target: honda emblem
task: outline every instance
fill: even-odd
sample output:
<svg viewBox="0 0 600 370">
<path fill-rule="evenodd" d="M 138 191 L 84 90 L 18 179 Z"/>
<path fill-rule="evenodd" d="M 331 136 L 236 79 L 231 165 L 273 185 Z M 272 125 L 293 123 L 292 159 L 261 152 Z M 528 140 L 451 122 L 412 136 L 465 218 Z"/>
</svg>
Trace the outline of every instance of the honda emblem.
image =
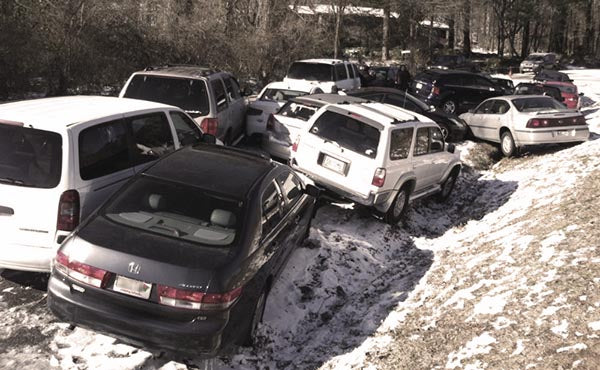
<svg viewBox="0 0 600 370">
<path fill-rule="evenodd" d="M 141 267 L 140 265 L 135 263 L 136 262 L 130 262 L 128 266 L 128 271 L 131 273 L 135 274 L 139 274 L 141 269 Z"/>
</svg>

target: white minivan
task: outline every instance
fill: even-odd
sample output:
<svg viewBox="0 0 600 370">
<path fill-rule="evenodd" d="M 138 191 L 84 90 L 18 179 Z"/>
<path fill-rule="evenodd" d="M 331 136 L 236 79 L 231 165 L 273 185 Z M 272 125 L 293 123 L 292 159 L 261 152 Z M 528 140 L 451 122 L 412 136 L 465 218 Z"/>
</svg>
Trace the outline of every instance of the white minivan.
<svg viewBox="0 0 600 370">
<path fill-rule="evenodd" d="M 159 157 L 180 147 L 203 141 L 213 141 L 214 137 L 204 135 L 197 124 L 179 108 L 147 101 L 106 97 L 73 96 L 25 101 L 0 105 L 0 236 L 0 268 L 46 272 L 50 270 L 50 261 L 58 247 L 71 231 L 129 178 L 143 169 Z"/>
</svg>

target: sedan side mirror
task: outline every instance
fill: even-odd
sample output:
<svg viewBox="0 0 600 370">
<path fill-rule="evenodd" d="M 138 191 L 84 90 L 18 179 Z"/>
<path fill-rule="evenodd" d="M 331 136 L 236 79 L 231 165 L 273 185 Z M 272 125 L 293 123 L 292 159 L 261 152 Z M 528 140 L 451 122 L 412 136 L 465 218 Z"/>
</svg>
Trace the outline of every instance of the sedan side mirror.
<svg viewBox="0 0 600 370">
<path fill-rule="evenodd" d="M 321 190 L 321 189 L 311 184 L 307 184 L 304 192 L 308 195 L 313 196 L 311 197 L 317 198 L 320 196 Z"/>
<path fill-rule="evenodd" d="M 215 144 L 217 143 L 217 139 L 215 135 L 205 133 L 202 135 L 201 142 L 209 144 Z"/>
<path fill-rule="evenodd" d="M 449 153 L 455 153 L 455 145 L 451 143 L 448 143 L 446 148 Z"/>
</svg>

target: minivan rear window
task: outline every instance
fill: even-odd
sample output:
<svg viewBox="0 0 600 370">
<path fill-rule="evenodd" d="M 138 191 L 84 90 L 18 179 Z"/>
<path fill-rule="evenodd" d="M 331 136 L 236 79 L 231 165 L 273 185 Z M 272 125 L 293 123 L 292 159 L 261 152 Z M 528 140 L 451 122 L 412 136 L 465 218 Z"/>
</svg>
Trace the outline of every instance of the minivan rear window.
<svg viewBox="0 0 600 370">
<path fill-rule="evenodd" d="M 287 77 L 294 79 L 301 79 L 319 81 L 333 81 L 333 65 L 319 63 L 315 63 L 295 62 L 290 67 L 288 71 Z"/>
<path fill-rule="evenodd" d="M 180 240 L 203 245 L 224 247 L 230 245 L 234 242 L 243 222 L 241 202 L 216 195 L 193 186 L 150 177 L 140 177 L 123 190 L 114 200 L 107 204 L 102 212 L 104 216 L 115 222 L 151 233 L 158 234 Z"/>
<path fill-rule="evenodd" d="M 362 155 L 372 158 L 376 158 L 380 135 L 380 130 L 365 123 L 344 115 L 329 111 L 327 111 L 318 118 L 310 130 L 311 133 L 329 142 L 333 143 Z"/>
<path fill-rule="evenodd" d="M 62 138 L 60 134 L 47 131 L 19 126 L 0 124 L 0 183 L 29 187 L 42 188 L 55 188 L 59 183 L 61 178 L 62 160 Z"/>
<path fill-rule="evenodd" d="M 203 116 L 209 114 L 210 110 L 209 101 L 205 82 L 201 80 L 136 74 L 131 80 L 123 97 L 152 101 L 179 107 L 189 113 Z"/>
</svg>

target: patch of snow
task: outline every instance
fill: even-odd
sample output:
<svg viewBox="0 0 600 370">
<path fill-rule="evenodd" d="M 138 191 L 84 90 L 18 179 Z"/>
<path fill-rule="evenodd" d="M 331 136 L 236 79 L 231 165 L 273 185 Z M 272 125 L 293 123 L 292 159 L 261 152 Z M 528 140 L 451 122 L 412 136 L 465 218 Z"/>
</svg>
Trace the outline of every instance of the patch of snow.
<svg viewBox="0 0 600 370">
<path fill-rule="evenodd" d="M 556 326 L 551 328 L 551 331 L 555 334 L 562 337 L 565 340 L 568 336 L 568 329 L 569 325 L 567 321 L 566 320 L 562 320 L 560 324 Z"/>
<path fill-rule="evenodd" d="M 585 350 L 589 347 L 586 344 L 582 343 L 576 343 L 575 345 L 558 348 L 556 351 L 557 353 L 561 353 L 565 352 L 570 353 L 578 352 L 584 350 Z"/>
<path fill-rule="evenodd" d="M 600 321 L 596 321 L 594 322 L 589 322 L 588 325 L 589 328 L 594 331 L 600 331 Z"/>
<path fill-rule="evenodd" d="M 520 355 L 524 350 L 525 348 L 524 344 L 525 340 L 523 339 L 518 339 L 517 341 L 515 350 L 512 352 L 511 357 L 514 356 Z"/>
<path fill-rule="evenodd" d="M 456 352 L 453 352 L 448 355 L 448 360 L 445 367 L 448 369 L 453 369 L 461 366 L 461 362 L 474 356 L 480 354 L 486 354 L 490 352 L 492 348 L 490 344 L 496 343 L 496 339 L 487 332 L 485 332 L 480 335 L 474 338 L 466 344 L 466 345 Z"/>
<path fill-rule="evenodd" d="M 502 312 L 507 302 L 507 298 L 511 295 L 511 291 L 501 295 L 491 297 L 487 296 L 481 299 L 475 306 L 473 310 L 475 315 L 493 315 Z"/>
</svg>

